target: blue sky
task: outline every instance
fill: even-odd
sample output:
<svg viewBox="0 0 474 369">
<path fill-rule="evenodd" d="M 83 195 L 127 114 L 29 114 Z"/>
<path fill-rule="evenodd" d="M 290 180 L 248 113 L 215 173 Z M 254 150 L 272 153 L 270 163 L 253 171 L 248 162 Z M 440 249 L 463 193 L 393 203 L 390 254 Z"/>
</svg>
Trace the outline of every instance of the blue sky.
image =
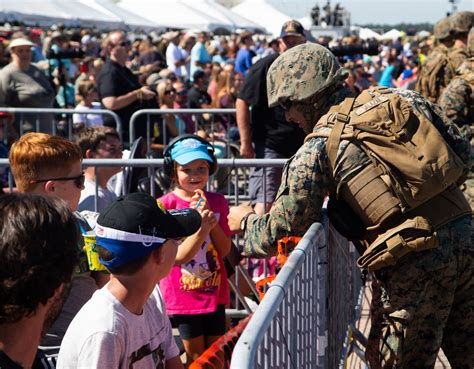
<svg viewBox="0 0 474 369">
<path fill-rule="evenodd" d="M 442 17 L 451 9 L 451 5 L 448 0 L 337 0 L 331 0 L 333 6 L 338 2 L 342 4 L 351 14 L 351 21 L 353 25 L 371 23 L 394 24 L 403 22 L 408 23 L 418 23 L 427 22 L 434 23 Z M 279 3 L 278 9 L 286 9 L 286 13 L 293 17 L 301 17 L 318 2 L 320 8 L 326 4 L 327 0 L 267 0 L 271 3 Z M 474 11 L 474 0 L 458 0 L 457 5 L 459 10 L 469 10 Z M 294 14 L 289 14 L 291 10 Z"/>
</svg>

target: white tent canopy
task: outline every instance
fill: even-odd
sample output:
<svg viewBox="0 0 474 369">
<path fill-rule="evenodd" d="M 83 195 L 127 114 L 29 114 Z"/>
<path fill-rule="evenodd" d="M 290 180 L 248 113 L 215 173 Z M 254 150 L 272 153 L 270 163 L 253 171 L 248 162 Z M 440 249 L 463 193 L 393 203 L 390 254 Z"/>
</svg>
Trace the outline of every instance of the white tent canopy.
<svg viewBox="0 0 474 369">
<path fill-rule="evenodd" d="M 139 29 L 150 30 L 160 28 L 157 24 L 152 21 L 138 15 L 130 11 L 125 10 L 114 3 L 110 0 L 78 0 L 82 3 L 98 11 L 115 17 L 119 19 L 126 25 L 130 28 L 135 29 Z"/>
<path fill-rule="evenodd" d="M 266 28 L 273 36 L 279 36 L 282 24 L 292 18 L 282 13 L 268 3 L 264 0 L 245 0 L 231 10 L 241 15 Z"/>
<path fill-rule="evenodd" d="M 307 15 L 297 20 L 302 24 L 302 25 L 305 30 L 310 30 L 313 24 L 313 20 L 312 20 L 311 16 Z"/>
<path fill-rule="evenodd" d="M 219 4 L 214 0 L 183 0 L 183 2 L 196 10 L 204 13 L 223 22 L 228 24 L 228 28 L 232 31 L 239 29 L 246 29 L 254 31 L 257 30 L 265 31 L 262 26 L 261 26 L 223 6 Z"/>
<path fill-rule="evenodd" d="M 229 28 L 229 22 L 220 20 L 207 14 L 203 11 L 196 9 L 185 2 L 181 0 L 122 0 L 118 5 L 124 9 L 135 13 L 161 26 L 178 29 L 184 29 L 193 28 L 203 30 L 212 31 L 221 28 Z"/>
<path fill-rule="evenodd" d="M 93 9 L 77 1 L 53 0 L 0 0 L 0 20 L 17 20 L 27 23 L 45 25 L 60 21 L 68 25 L 95 26 L 102 26 L 107 25 L 112 27 L 120 25 L 121 20 L 113 15 L 109 15 Z"/>
<path fill-rule="evenodd" d="M 381 35 L 374 31 L 369 28 L 367 28 L 361 27 L 360 29 L 359 27 L 359 32 L 358 34 L 360 39 L 366 40 L 369 39 L 374 39 L 379 40 L 381 37 Z"/>
<path fill-rule="evenodd" d="M 395 29 L 391 29 L 391 30 L 381 35 L 381 39 L 384 40 L 395 40 L 402 36 L 402 35 L 401 31 Z"/>
</svg>

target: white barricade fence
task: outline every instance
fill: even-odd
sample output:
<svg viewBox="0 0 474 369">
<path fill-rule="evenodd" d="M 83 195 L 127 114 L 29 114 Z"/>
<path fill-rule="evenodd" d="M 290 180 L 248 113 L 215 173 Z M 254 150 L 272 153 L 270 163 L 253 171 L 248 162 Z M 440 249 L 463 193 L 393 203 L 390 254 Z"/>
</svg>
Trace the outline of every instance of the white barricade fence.
<svg viewBox="0 0 474 369">
<path fill-rule="evenodd" d="M 39 108 L 14 108 L 0 107 L 0 112 L 10 113 L 15 115 L 15 119 L 18 124 L 18 134 L 21 136 L 25 132 L 24 123 L 28 120 L 31 125 L 30 129 L 27 131 L 43 132 L 55 135 L 60 133 L 58 129 L 58 122 L 62 119 L 58 119 L 58 115 L 64 115 L 66 122 L 65 132 L 60 132 L 65 136 L 72 140 L 74 129 L 72 115 L 77 114 L 106 115 L 111 116 L 114 120 L 116 125 L 116 129 L 122 139 L 122 123 L 119 116 L 113 111 L 105 109 L 95 109 L 88 111 L 80 111 L 73 109 Z M 11 132 L 8 132 L 8 126 L 5 126 L 3 134 L 3 140 L 6 144 L 11 136 Z M 45 118 L 46 122 L 40 118 Z"/>
<path fill-rule="evenodd" d="M 280 272 L 266 293 L 234 349 L 230 369 L 274 369 L 291 368 L 320 369 L 337 368 L 343 354 L 343 348 L 348 326 L 355 318 L 358 293 L 361 287 L 360 277 L 355 263 L 356 253 L 353 246 L 338 234 L 324 219 L 323 224 L 316 223 L 311 226 L 290 256 Z"/>
</svg>

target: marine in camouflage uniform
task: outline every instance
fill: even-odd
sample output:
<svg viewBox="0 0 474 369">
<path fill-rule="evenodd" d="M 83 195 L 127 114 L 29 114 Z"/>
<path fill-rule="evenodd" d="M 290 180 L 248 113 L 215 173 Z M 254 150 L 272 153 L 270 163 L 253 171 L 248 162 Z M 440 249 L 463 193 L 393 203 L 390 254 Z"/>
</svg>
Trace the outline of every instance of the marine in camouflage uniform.
<svg viewBox="0 0 474 369">
<path fill-rule="evenodd" d="M 432 368 L 441 345 L 453 368 L 472 368 L 474 363 L 474 247 L 470 240 L 471 214 L 460 217 L 437 229 L 439 248 L 405 255 L 395 266 L 378 270 L 375 275 L 380 286 L 380 305 L 374 305 L 373 326 L 366 355 L 371 368 Z M 245 230 L 244 254 L 254 257 L 267 257 L 276 254 L 277 240 L 288 235 L 302 236 L 312 223 L 321 221 L 323 200 L 331 190 L 331 178 L 326 148 L 327 138 L 317 137 L 308 140 L 285 166 L 281 185 L 276 199 L 270 212 L 260 217 L 252 213 L 250 207 L 242 206 L 232 208 L 228 217 L 231 230 Z M 308 133 L 312 131 L 315 124 L 332 106 L 341 103 L 350 93 L 341 86 L 345 75 L 334 56 L 327 49 L 315 44 L 305 44 L 291 50 L 277 59 L 272 66 L 267 76 L 270 105 L 281 104 L 287 111 L 288 117 L 299 124 Z M 367 155 L 357 144 L 343 140 L 338 148 L 334 179 L 339 183 L 350 180 L 371 163 Z M 456 127 L 439 112 L 434 105 L 415 92 L 404 90 L 391 90 L 406 100 L 420 114 L 429 115 L 433 122 L 443 123 L 453 145 L 461 146 L 466 156 L 468 146 Z"/>
<path fill-rule="evenodd" d="M 460 127 L 462 132 L 471 139 L 471 149 L 470 168 L 466 184 L 465 195 L 474 211 L 474 139 L 473 135 L 474 129 L 474 57 L 470 57 L 458 70 L 458 76 L 452 80 L 443 93 L 438 104 L 444 109 L 445 114 L 456 124 Z M 472 33 L 474 40 L 474 32 L 470 32 Z"/>
<path fill-rule="evenodd" d="M 468 34 L 470 30 L 474 25 L 474 12 L 470 11 L 463 11 L 452 14 L 449 18 L 452 27 L 453 35 L 455 42 L 448 55 L 450 62 L 454 68 L 455 72 L 469 57 L 469 52 L 467 44 L 467 40 Z"/>
<path fill-rule="evenodd" d="M 437 44 L 429 54 L 426 61 L 419 66 L 416 86 L 415 90 L 423 95 L 433 102 L 437 101 L 441 92 L 449 83 L 455 74 L 455 69 L 448 56 L 450 50 L 454 43 L 451 23 L 448 17 L 442 17 L 435 25 L 433 31 Z M 429 80 L 434 79 L 434 84 Z"/>
</svg>

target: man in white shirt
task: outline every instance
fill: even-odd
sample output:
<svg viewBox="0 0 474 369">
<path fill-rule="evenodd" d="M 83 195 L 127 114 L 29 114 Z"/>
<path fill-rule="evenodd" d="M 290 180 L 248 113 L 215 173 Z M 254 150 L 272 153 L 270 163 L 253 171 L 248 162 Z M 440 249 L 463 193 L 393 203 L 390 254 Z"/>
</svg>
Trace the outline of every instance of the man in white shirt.
<svg viewBox="0 0 474 369">
<path fill-rule="evenodd" d="M 183 77 L 183 71 L 181 67 L 186 65 L 188 62 L 190 57 L 186 58 L 179 47 L 180 36 L 179 32 L 169 32 L 165 37 L 171 40 L 166 50 L 166 62 L 169 69 L 174 72 L 177 77 Z"/>
</svg>

